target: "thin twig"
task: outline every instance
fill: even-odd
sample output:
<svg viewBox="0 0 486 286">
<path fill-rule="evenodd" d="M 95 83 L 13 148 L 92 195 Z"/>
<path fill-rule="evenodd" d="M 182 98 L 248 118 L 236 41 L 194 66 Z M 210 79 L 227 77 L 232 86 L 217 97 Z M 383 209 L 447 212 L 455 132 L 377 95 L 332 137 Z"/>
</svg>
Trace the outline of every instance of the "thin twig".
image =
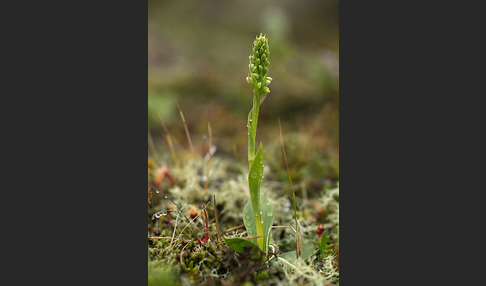
<svg viewBox="0 0 486 286">
<path fill-rule="evenodd" d="M 173 238 L 174 238 L 178 223 L 178 217 L 176 217 L 174 229 L 172 237 Z M 173 239 L 172 239 L 170 245 L 171 246 L 173 242 Z"/>
<path fill-rule="evenodd" d="M 174 148 L 172 140 L 167 128 L 165 124 L 162 120 L 160 115 L 158 111 L 157 110 L 157 114 L 160 122 L 164 130 L 165 136 L 171 152 L 172 158 L 177 168 L 179 168 L 179 164 L 177 158 Z"/>
<path fill-rule="evenodd" d="M 177 238 L 181 238 L 180 237 L 184 231 L 186 227 L 198 218 L 201 213 L 203 213 L 203 211 L 202 211 L 198 213 L 190 222 L 186 224 L 180 233 Z M 210 203 L 209 201 L 204 207 L 203 210 L 205 210 Z"/>
<path fill-rule="evenodd" d="M 181 264 L 184 264 L 182 258 L 182 256 L 184 252 L 184 249 L 190 244 L 186 244 L 181 251 L 180 256 L 180 260 Z"/>
<path fill-rule="evenodd" d="M 185 129 L 186 135 L 187 136 L 190 147 L 191 152 L 194 153 L 194 150 L 192 142 L 188 128 L 182 111 L 176 99 L 176 104 L 179 110 L 180 115 Z"/>
<path fill-rule="evenodd" d="M 270 238 L 269 240 L 270 236 L 270 233 L 271 229 L 276 228 L 291 228 L 294 232 L 298 233 L 297 232 L 292 226 L 271 226 L 268 230 L 267 235 L 267 239 L 268 237 L 266 247 L 267 248 L 266 251 L 266 256 L 268 257 L 269 246 L 270 244 L 269 245 Z"/>
<path fill-rule="evenodd" d="M 205 234 L 205 238 L 209 239 L 209 227 L 208 214 L 206 208 L 204 208 L 205 220 L 205 229 L 204 227 Z"/>
<path fill-rule="evenodd" d="M 175 218 L 180 218 L 181 220 L 185 222 L 188 221 L 187 218 L 186 218 L 183 216 L 179 216 L 176 212 L 176 214 L 171 213 L 177 217 Z M 191 230 L 191 231 L 195 232 L 194 231 L 191 226 L 190 224 L 189 227 Z"/>
<path fill-rule="evenodd" d="M 217 210 L 217 206 L 215 196 L 215 194 L 213 194 L 214 210 L 216 222 L 217 234 L 218 245 L 220 244 L 218 243 L 222 240 L 221 238 L 221 234 L 219 226 Z"/>
<path fill-rule="evenodd" d="M 149 238 L 156 239 L 172 239 L 172 237 L 151 237 Z M 177 238 L 173 239 L 175 240 L 179 240 L 189 242 L 193 241 L 192 240 Z"/>
<path fill-rule="evenodd" d="M 293 199 L 294 213 L 296 225 L 297 234 L 296 257 L 298 259 L 301 251 L 300 236 L 298 232 L 299 229 L 298 224 L 296 207 L 295 192 L 293 187 L 287 159 L 285 151 L 282 132 L 280 120 L 278 119 L 279 128 L 280 136 L 280 140 L 282 148 L 286 166 L 289 180 L 292 191 Z"/>
<path fill-rule="evenodd" d="M 148 131 L 148 145 L 149 149 L 153 155 L 156 159 L 158 161 L 160 157 L 160 156 L 155 147 L 153 139 L 151 135 L 150 131 Z"/>
<path fill-rule="evenodd" d="M 208 154 L 208 158 L 206 168 L 206 178 L 204 186 L 204 195 L 206 198 L 207 192 L 209 181 L 209 177 L 210 163 L 211 157 L 212 141 L 212 137 L 211 126 L 209 122 L 208 123 L 209 142 Z"/>
<path fill-rule="evenodd" d="M 245 237 L 241 237 L 241 238 L 249 240 L 250 239 L 259 238 L 263 238 L 263 236 L 249 236 Z"/>
<path fill-rule="evenodd" d="M 235 227 L 225 230 L 227 231 L 222 232 L 224 233 L 239 229 L 245 227 L 245 225 L 240 225 Z"/>
</svg>

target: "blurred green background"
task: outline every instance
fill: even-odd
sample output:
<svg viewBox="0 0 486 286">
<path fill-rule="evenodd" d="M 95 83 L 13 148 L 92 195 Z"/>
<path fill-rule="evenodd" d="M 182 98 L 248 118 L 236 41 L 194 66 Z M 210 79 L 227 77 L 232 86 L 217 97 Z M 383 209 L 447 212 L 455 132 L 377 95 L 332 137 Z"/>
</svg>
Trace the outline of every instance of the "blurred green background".
<svg viewBox="0 0 486 286">
<path fill-rule="evenodd" d="M 319 152 L 337 158 L 339 149 L 339 35 L 338 0 L 313 0 L 293 1 L 285 0 L 259 1 L 255 0 L 235 1 L 212 0 L 200 1 L 164 1 L 148 0 L 148 127 L 155 146 L 160 153 L 168 153 L 168 147 L 164 140 L 162 127 L 157 116 L 158 112 L 174 138 L 177 150 L 189 147 L 175 101 L 177 100 L 183 111 L 195 147 L 203 143 L 207 133 L 207 121 L 211 123 L 213 143 L 218 149 L 217 154 L 233 155 L 245 162 L 247 154 L 247 133 L 246 124 L 248 113 L 252 106 L 252 89 L 245 79 L 248 74 L 248 60 L 254 38 L 261 33 L 268 35 L 270 49 L 270 64 L 268 76 L 274 78 L 269 87 L 271 91 L 261 106 L 257 140 L 269 145 L 279 141 L 277 118 L 281 120 L 285 138 L 290 138 L 292 133 L 303 134 L 312 139 Z"/>
</svg>

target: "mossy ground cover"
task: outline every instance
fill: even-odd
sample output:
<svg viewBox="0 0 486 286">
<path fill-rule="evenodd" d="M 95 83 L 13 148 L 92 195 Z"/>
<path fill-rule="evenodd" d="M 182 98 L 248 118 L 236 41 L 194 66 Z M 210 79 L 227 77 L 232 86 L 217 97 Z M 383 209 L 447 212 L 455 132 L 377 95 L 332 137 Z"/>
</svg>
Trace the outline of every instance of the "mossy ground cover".
<svg viewBox="0 0 486 286">
<path fill-rule="evenodd" d="M 297 214 L 301 226 L 300 230 L 304 248 L 309 252 L 302 255 L 307 259 L 295 261 L 295 255 L 287 253 L 296 250 L 296 234 L 289 226 L 295 225 L 292 203 L 292 193 L 282 157 L 282 149 L 278 140 L 270 141 L 265 152 L 265 168 L 262 192 L 274 208 L 275 220 L 270 235 L 270 245 L 267 255 L 252 247 L 245 247 L 243 253 L 238 253 L 226 245 L 221 237 L 248 237 L 243 222 L 243 208 L 250 197 L 247 178 L 248 166 L 241 158 L 225 155 L 218 155 L 217 146 L 210 148 L 206 139 L 194 144 L 192 153 L 189 148 L 177 149 L 172 155 L 166 141 L 159 142 L 162 152 L 148 156 L 148 238 L 149 260 L 149 285 L 326 285 L 339 284 L 339 176 L 337 160 L 327 150 L 320 147 L 318 142 L 323 139 L 306 133 L 294 132 L 283 136 L 294 188 L 296 194 Z M 302 145 L 307 145 L 304 154 Z"/>
</svg>

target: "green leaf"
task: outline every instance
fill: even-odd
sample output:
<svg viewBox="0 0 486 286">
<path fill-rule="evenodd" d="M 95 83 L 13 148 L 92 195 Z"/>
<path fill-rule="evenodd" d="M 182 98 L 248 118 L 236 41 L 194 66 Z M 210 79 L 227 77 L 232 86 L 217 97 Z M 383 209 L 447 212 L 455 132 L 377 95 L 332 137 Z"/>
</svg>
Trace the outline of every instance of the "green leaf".
<svg viewBox="0 0 486 286">
<path fill-rule="evenodd" d="M 304 260 L 305 260 L 309 258 L 315 253 L 316 249 L 314 246 L 303 246 L 302 249 L 302 254 L 300 258 L 301 258 Z M 294 250 L 292 251 L 286 252 L 279 255 L 279 257 L 283 258 L 289 262 L 293 264 L 296 262 L 296 251 Z"/>
<path fill-rule="evenodd" d="M 259 206 L 254 210 L 259 212 L 260 198 L 260 189 L 263 177 L 263 168 L 264 170 L 262 151 L 262 142 L 260 145 L 251 167 L 248 177 L 251 201 L 254 206 Z"/>
<path fill-rule="evenodd" d="M 274 210 L 272 206 L 269 201 L 264 197 L 260 202 L 260 209 L 262 212 L 261 216 L 263 223 L 263 229 L 264 245 L 266 249 L 267 241 L 268 231 L 273 224 L 275 215 L 274 214 Z M 257 234 L 256 228 L 255 217 L 253 211 L 252 202 L 248 201 L 244 208 L 244 213 L 243 220 L 249 236 L 256 236 Z M 250 240 L 254 243 L 257 243 L 255 238 Z"/>
<path fill-rule="evenodd" d="M 261 214 L 263 213 L 262 211 L 260 195 L 260 189 L 263 178 L 263 165 L 262 144 L 261 142 L 259 148 L 250 168 L 250 171 L 248 177 L 251 201 L 250 209 L 246 208 L 244 211 L 244 217 L 247 221 L 246 226 L 251 230 L 255 225 L 256 231 L 254 235 L 260 236 L 261 237 L 256 239 L 258 247 L 264 252 L 266 248 L 264 239 L 266 236 L 263 226 Z M 249 210 L 253 212 L 253 216 L 249 214 Z"/>
<path fill-rule="evenodd" d="M 150 250 L 148 250 L 148 263 L 152 262 L 151 261 L 150 256 Z"/>
<path fill-rule="evenodd" d="M 275 215 L 274 216 L 274 211 L 273 207 L 270 203 L 266 198 L 262 199 L 260 208 L 262 213 L 261 218 L 262 218 L 263 226 L 264 238 L 265 246 L 267 245 L 267 241 L 268 231 L 273 224 Z"/>
<path fill-rule="evenodd" d="M 323 251 L 328 249 L 327 240 L 327 235 L 325 231 L 324 231 L 321 237 L 321 242 L 319 246 L 319 249 L 320 253 L 323 253 Z"/>
<path fill-rule="evenodd" d="M 253 211 L 251 200 L 249 201 L 248 201 L 244 208 L 243 215 L 244 224 L 248 233 L 248 236 L 256 236 L 257 234 L 256 228 L 255 217 Z M 251 239 L 252 242 L 256 243 L 256 239 Z"/>
<path fill-rule="evenodd" d="M 250 241 L 250 240 L 237 237 L 235 238 L 227 238 L 223 237 L 223 239 L 226 243 L 227 246 L 234 250 L 238 253 L 243 253 L 243 251 L 244 247 L 249 246 L 254 247 L 258 249 L 258 246 Z"/>
</svg>

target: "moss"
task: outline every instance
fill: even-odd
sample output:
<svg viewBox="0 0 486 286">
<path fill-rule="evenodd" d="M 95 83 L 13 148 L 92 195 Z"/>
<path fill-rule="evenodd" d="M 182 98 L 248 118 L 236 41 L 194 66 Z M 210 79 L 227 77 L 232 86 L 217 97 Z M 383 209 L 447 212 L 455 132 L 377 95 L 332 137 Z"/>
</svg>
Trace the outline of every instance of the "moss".
<svg viewBox="0 0 486 286">
<path fill-rule="evenodd" d="M 270 262 L 264 262 L 257 254 L 250 251 L 238 254 L 226 246 L 217 244 L 212 195 L 216 195 L 219 226 L 222 232 L 243 223 L 242 210 L 249 197 L 248 182 L 246 177 L 248 166 L 230 159 L 213 156 L 211 160 L 210 179 L 206 197 L 204 193 L 205 160 L 203 156 L 180 155 L 180 167 L 168 166 L 175 183 L 164 185 L 158 194 L 154 193 L 152 199 L 154 207 L 157 211 L 169 209 L 173 211 L 155 221 L 150 219 L 156 211 L 149 208 L 148 217 L 148 243 L 152 269 L 150 281 L 171 281 L 172 285 L 250 285 L 274 285 L 285 284 L 326 285 L 326 283 L 338 283 L 339 247 L 338 233 L 339 219 L 339 187 L 328 188 L 335 183 L 310 186 L 306 176 L 297 177 L 293 182 L 296 192 L 301 230 L 306 241 L 317 246 L 318 241 L 316 231 L 319 224 L 324 224 L 329 237 L 329 247 L 334 246 L 327 254 L 313 256 L 306 264 L 293 267 L 278 259 L 278 253 L 269 255 Z M 283 180 L 274 175 L 279 171 L 274 167 L 265 168 L 265 180 L 261 190 L 275 208 L 275 225 L 284 226 L 295 226 L 290 196 L 278 192 L 288 189 L 288 177 Z M 276 251 L 284 252 L 295 250 L 295 234 L 288 228 L 272 230 L 270 243 Z M 246 235 L 244 228 L 224 234 L 228 236 L 240 237 Z M 206 230 L 206 219 L 200 212 L 207 203 L 208 227 Z M 302 197 L 304 185 L 307 185 L 308 198 L 306 202 Z M 198 238 L 203 239 L 207 232 L 209 236 L 210 241 L 198 243 Z M 155 172 L 159 167 L 152 161 L 149 168 Z M 169 237 L 169 239 L 155 239 L 151 236 Z M 168 272 L 175 273 L 173 277 L 167 277 Z M 149 178 L 149 188 L 153 180 Z M 186 227 L 188 220 L 192 222 Z M 171 242 L 173 234 L 175 239 Z"/>
</svg>

